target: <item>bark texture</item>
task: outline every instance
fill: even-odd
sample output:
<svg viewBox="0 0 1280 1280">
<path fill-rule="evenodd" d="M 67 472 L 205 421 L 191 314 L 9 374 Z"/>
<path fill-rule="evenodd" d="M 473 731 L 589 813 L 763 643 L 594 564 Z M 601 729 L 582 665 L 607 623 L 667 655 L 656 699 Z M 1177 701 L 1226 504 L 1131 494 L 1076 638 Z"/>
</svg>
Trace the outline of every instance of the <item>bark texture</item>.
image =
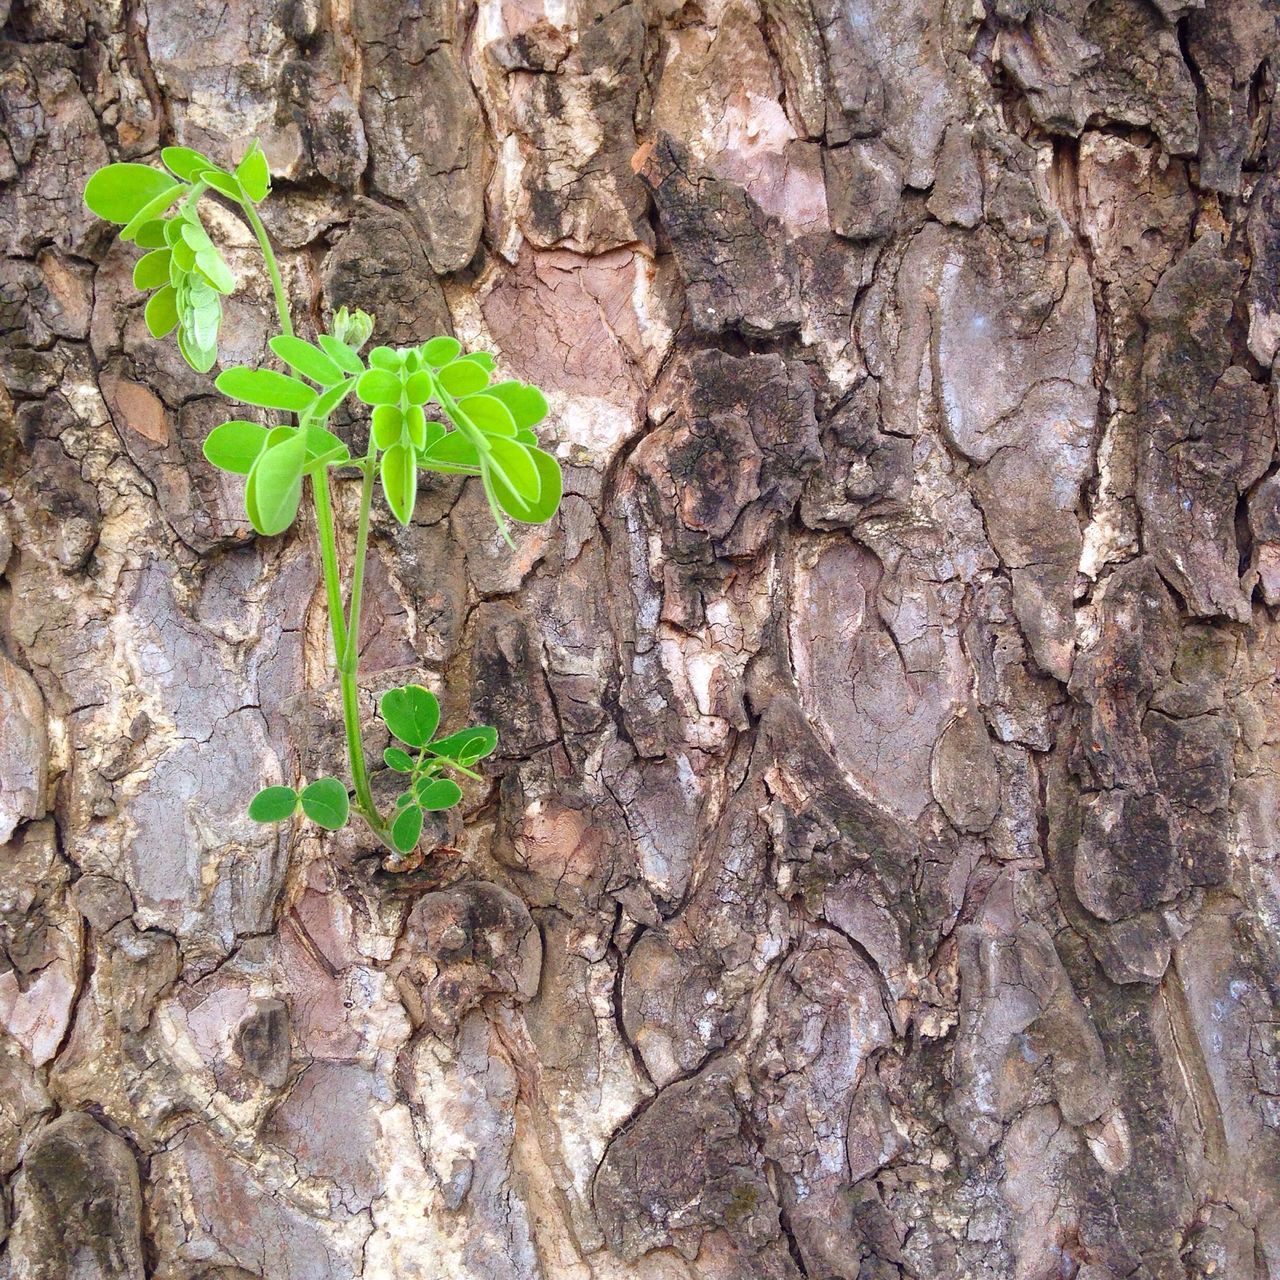
<svg viewBox="0 0 1280 1280">
<path fill-rule="evenodd" d="M 0 1024 L 1 1276 L 15 1280 L 791 1280 L 1280 1278 L 1280 688 L 1280 482 L 1273 473 L 1280 338 L 1280 119 L 1272 108 L 1279 11 L 1273 0 L 480 0 L 0 0 L 0 468 Z M 411 676 L 444 691 L 448 712 L 500 727 L 498 760 L 423 867 L 394 876 L 362 840 L 256 828 L 244 806 L 260 784 L 344 769 L 310 531 L 257 540 L 199 446 L 226 406 L 171 346 L 147 340 L 125 250 L 79 203 L 91 170 L 181 141 L 230 160 L 253 134 L 263 137 L 279 190 L 267 209 L 305 329 L 330 306 L 364 304 L 387 342 L 452 331 L 548 389 L 569 491 L 557 523 L 502 553 L 477 488 L 424 481 L 412 527 L 377 525 L 364 645 L 369 694 Z M 248 235 L 229 216 L 212 220 L 248 285 L 229 307 L 223 362 L 262 360 L 270 314 Z"/>
</svg>

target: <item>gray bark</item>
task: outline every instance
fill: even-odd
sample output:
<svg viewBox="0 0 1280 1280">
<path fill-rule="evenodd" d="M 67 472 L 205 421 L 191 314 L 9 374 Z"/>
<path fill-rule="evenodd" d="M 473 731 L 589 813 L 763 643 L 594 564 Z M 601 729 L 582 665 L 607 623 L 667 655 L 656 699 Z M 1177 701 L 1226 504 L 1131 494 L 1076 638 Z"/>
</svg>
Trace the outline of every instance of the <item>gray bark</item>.
<svg viewBox="0 0 1280 1280">
<path fill-rule="evenodd" d="M 646 1280 L 1280 1278 L 1280 983 L 1278 845 L 1280 525 L 1274 362 L 1280 343 L 1280 135 L 1273 107 L 1279 12 L 1270 0 L 726 0 L 691 6 L 27 0 L 0 13 L 0 370 L 0 1025 L 0 1276 L 178 1280 Z M 125 249 L 79 203 L 94 168 L 181 141 L 230 161 L 257 134 L 278 186 L 266 209 L 305 330 L 340 303 L 374 310 L 382 342 L 452 332 L 548 390 L 569 492 L 556 522 L 504 552 L 473 486 L 424 480 L 412 526 L 376 525 L 363 653 L 368 695 L 411 677 L 440 690 L 453 725 L 470 716 L 500 727 L 499 756 L 420 868 L 393 874 L 364 837 L 255 827 L 244 808 L 260 784 L 344 770 L 311 531 L 253 538 L 235 482 L 204 464 L 199 445 L 226 410 L 210 383 L 146 335 Z M 210 221 L 246 285 L 227 312 L 223 363 L 262 361 L 271 323 L 251 238 L 228 216 Z"/>
</svg>

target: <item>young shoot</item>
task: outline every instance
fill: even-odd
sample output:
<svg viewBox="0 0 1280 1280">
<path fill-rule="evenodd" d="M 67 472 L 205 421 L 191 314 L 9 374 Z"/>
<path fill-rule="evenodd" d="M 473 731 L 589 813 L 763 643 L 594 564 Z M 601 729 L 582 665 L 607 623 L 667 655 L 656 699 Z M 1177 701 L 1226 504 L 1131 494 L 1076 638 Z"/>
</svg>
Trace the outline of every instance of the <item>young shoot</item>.
<svg viewBox="0 0 1280 1280">
<path fill-rule="evenodd" d="M 358 673 L 361 608 L 372 502 L 376 488 L 401 526 L 411 521 L 420 470 L 478 477 L 501 535 L 511 543 L 508 521 L 535 524 L 551 520 L 561 500 L 562 478 L 558 462 L 540 446 L 534 429 L 548 414 L 543 392 L 518 380 L 494 380 L 495 358 L 485 351 L 464 352 L 455 337 L 440 335 L 408 347 L 377 346 L 362 356 L 375 322 L 365 311 L 340 308 L 313 342 L 296 334 L 277 258 L 257 208 L 271 192 L 267 161 L 257 141 L 234 170 L 223 169 L 189 147 L 167 147 L 160 153 L 165 169 L 134 163 L 109 164 L 90 177 L 83 198 L 93 214 L 121 226 L 119 237 L 144 251 L 134 267 L 133 284 L 148 295 L 144 313 L 149 333 L 158 340 L 173 334 L 189 366 L 204 374 L 217 363 L 223 300 L 238 282 L 199 216 L 203 199 L 221 200 L 243 218 L 256 237 L 273 291 L 279 333 L 268 342 L 278 367 L 231 366 L 220 371 L 214 384 L 227 398 L 264 413 L 231 418 L 214 429 L 204 442 L 204 456 L 216 468 L 245 477 L 246 517 L 261 536 L 281 535 L 294 523 L 306 488 L 313 504 L 334 661 L 342 703 L 351 781 L 323 776 L 298 787 L 270 786 L 256 793 L 248 815 L 259 822 L 284 822 L 301 813 L 327 831 L 344 827 L 353 809 L 398 858 L 406 857 L 419 842 L 425 813 L 448 809 L 463 798 L 459 778 L 479 778 L 475 767 L 497 747 L 496 729 L 478 725 L 441 735 L 439 702 L 427 688 L 413 684 L 389 690 L 380 699 L 379 714 L 398 745 L 384 751 L 384 765 L 404 777 L 404 787 L 389 813 L 381 811 L 372 794 L 359 717 Z M 339 559 L 329 473 L 354 467 L 361 484 L 354 553 L 344 574 Z M 357 458 L 328 424 L 338 407 L 352 398 L 371 409 L 368 448 Z"/>
</svg>

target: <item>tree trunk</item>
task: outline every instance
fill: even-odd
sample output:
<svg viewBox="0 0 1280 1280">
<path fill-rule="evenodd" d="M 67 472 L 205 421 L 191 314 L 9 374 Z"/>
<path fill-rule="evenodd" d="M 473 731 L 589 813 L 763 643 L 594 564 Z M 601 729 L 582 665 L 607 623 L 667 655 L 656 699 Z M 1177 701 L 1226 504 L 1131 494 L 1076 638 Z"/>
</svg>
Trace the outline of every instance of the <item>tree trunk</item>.
<svg viewBox="0 0 1280 1280">
<path fill-rule="evenodd" d="M 1280 135 L 1273 133 L 1275 0 L 750 0 L 662 6 L 61 0 L 6 0 L 0 91 L 5 385 L 0 424 L 0 838 L 3 848 L 0 1098 L 5 1278 L 159 1280 L 685 1280 L 1280 1277 L 1280 887 L 1277 883 L 1280 549 L 1273 360 L 1280 342 Z M 312 530 L 254 538 L 236 479 L 213 472 L 199 448 L 228 405 L 144 326 L 129 250 L 81 206 L 84 180 L 110 157 L 151 162 L 173 141 L 231 160 L 261 137 L 277 186 L 265 207 L 305 333 L 339 304 L 366 306 L 393 345 L 449 331 L 547 390 L 568 492 L 557 521 L 502 548 L 477 485 L 424 479 L 412 526 L 376 523 L 362 652 L 367 696 L 410 677 L 441 690 L 449 724 L 496 724 L 499 753 L 419 869 L 390 872 L 367 836 L 257 827 L 244 812 L 258 786 L 346 770 Z M 263 361 L 270 303 L 249 233 L 228 214 L 208 219 L 244 285 L 228 306 L 222 363 Z M 340 479 L 336 501 L 350 529 L 359 484 Z"/>
</svg>

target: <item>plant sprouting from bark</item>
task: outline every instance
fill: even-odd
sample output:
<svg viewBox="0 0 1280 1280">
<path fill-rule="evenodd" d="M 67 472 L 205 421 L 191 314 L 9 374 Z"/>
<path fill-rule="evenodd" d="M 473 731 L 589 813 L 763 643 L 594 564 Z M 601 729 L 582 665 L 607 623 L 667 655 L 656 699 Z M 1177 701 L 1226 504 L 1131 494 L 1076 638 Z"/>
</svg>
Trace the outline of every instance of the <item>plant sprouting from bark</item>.
<svg viewBox="0 0 1280 1280">
<path fill-rule="evenodd" d="M 121 226 L 120 237 L 146 251 L 135 264 L 133 284 L 149 294 L 144 315 L 150 334 L 159 340 L 174 332 L 183 357 L 197 372 L 208 372 L 217 361 L 223 301 L 237 281 L 200 219 L 201 199 L 219 197 L 244 218 L 256 237 L 273 290 L 280 331 L 268 344 L 282 368 L 225 367 L 214 383 L 231 400 L 290 419 L 269 424 L 239 416 L 214 428 L 203 447 L 213 466 L 245 477 L 245 512 L 258 534 L 279 535 L 294 523 L 306 485 L 312 497 L 335 663 L 342 701 L 352 785 L 328 776 L 300 788 L 271 785 L 254 796 L 248 814 L 261 822 L 285 821 L 299 810 L 326 830 L 341 828 L 354 808 L 397 857 L 409 854 L 419 841 L 425 812 L 447 809 L 462 799 L 458 777 L 478 778 L 474 766 L 496 748 L 497 733 L 483 725 L 440 736 L 440 704 L 428 689 L 412 684 L 386 691 L 378 710 L 397 743 L 383 754 L 386 767 L 404 776 L 405 787 L 388 815 L 381 812 L 372 794 L 359 721 L 358 676 L 360 616 L 371 507 L 376 485 L 399 523 L 410 523 L 420 470 L 479 477 L 500 533 L 511 543 L 507 520 L 542 524 L 553 516 L 561 498 L 561 471 L 553 456 L 540 448 L 534 428 L 548 413 L 542 391 L 516 380 L 492 381 L 495 359 L 484 351 L 465 353 L 455 338 L 441 335 L 406 348 L 376 347 L 364 358 L 359 354 L 372 335 L 372 317 L 341 308 L 312 343 L 293 332 L 289 301 L 272 244 L 256 208 L 271 191 L 267 161 L 257 142 L 231 172 L 187 147 L 164 148 L 162 169 L 131 163 L 108 164 L 89 179 L 84 198 L 91 212 Z M 339 564 L 329 472 L 354 467 L 362 481 L 354 553 L 345 582 Z M 335 411 L 352 396 L 372 410 L 367 451 L 356 457 L 328 424 Z"/>
</svg>

